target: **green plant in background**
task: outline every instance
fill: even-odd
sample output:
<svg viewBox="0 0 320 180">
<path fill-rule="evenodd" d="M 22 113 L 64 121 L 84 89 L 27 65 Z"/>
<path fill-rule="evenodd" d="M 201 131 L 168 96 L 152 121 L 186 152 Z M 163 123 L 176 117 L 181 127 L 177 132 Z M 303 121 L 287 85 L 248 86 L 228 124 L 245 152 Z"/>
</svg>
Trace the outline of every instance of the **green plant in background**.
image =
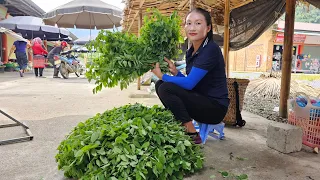
<svg viewBox="0 0 320 180">
<path fill-rule="evenodd" d="M 17 63 L 12 62 L 8 62 L 4 65 L 7 67 L 13 67 L 14 68 L 15 67 Z"/>
<path fill-rule="evenodd" d="M 186 135 L 184 129 L 179 122 L 175 120 L 171 112 L 157 106 L 150 107 L 146 107 L 139 104 L 128 105 L 113 109 L 97 115 L 89 119 L 83 123 L 79 123 L 69 135 L 61 143 L 58 148 L 59 152 L 56 156 L 56 160 L 58 163 L 58 168 L 63 170 L 66 177 L 84 179 L 119 179 L 127 180 L 134 179 L 138 180 L 143 179 L 153 180 L 164 179 L 182 179 L 184 175 L 193 173 L 203 167 L 203 155 L 199 146 L 194 144 L 188 135 Z"/>
<path fill-rule="evenodd" d="M 87 68 L 89 69 L 86 74 L 89 81 L 94 80 L 96 85 L 95 89 L 92 91 L 95 93 L 102 90 L 103 87 L 107 87 L 111 88 L 120 84 L 121 90 L 128 87 L 129 83 L 133 82 L 138 77 L 152 69 L 152 64 L 159 62 L 163 71 L 167 72 L 167 66 L 163 59 L 165 55 L 168 58 L 173 59 L 177 57 L 181 51 L 178 47 L 180 43 L 184 42 L 180 33 L 181 21 L 176 11 L 170 16 L 165 16 L 160 14 L 159 10 L 153 10 L 153 14 L 149 17 L 145 17 L 143 26 L 141 30 L 141 37 L 139 38 L 131 34 L 119 32 L 112 32 L 104 30 L 100 31 L 96 39 L 88 46 L 88 50 L 94 48 L 100 53 L 99 57 L 94 58 Z"/>
</svg>

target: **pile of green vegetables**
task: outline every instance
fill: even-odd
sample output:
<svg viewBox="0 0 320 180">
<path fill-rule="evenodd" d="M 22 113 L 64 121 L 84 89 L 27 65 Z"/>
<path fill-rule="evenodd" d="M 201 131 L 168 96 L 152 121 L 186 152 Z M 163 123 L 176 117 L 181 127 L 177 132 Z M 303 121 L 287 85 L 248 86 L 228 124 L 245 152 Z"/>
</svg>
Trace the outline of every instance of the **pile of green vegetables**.
<svg viewBox="0 0 320 180">
<path fill-rule="evenodd" d="M 138 104 L 134 104 L 112 109 L 107 111 L 102 114 L 98 114 L 83 123 L 79 123 L 59 146 L 56 160 L 58 163 L 58 168 L 63 170 L 66 177 L 88 180 L 115 180 L 146 179 L 150 180 L 183 179 L 184 175 L 193 173 L 203 167 L 203 156 L 199 146 L 194 144 L 188 135 L 185 134 L 184 129 L 174 118 L 171 112 L 158 106 L 148 107 Z"/>
<path fill-rule="evenodd" d="M 138 77 L 149 71 L 156 62 L 159 62 L 163 72 L 167 72 L 167 65 L 164 60 L 164 57 L 171 59 L 177 58 L 181 51 L 178 47 L 180 44 L 184 42 L 180 32 L 181 19 L 179 17 L 177 12 L 175 12 L 169 16 L 164 16 L 157 10 L 153 10 L 151 16 L 145 16 L 143 25 L 141 29 L 139 38 L 132 34 L 120 32 L 112 32 L 105 30 L 100 31 L 96 39 L 91 43 L 89 48 L 94 48 L 100 54 L 98 58 L 93 59 L 92 63 L 88 67 L 86 74 L 86 76 L 90 82 L 94 79 L 96 86 L 93 91 L 95 93 L 102 90 L 103 87 L 114 87 L 120 84 L 121 90 L 128 87 L 129 83 L 133 82 Z"/>
</svg>

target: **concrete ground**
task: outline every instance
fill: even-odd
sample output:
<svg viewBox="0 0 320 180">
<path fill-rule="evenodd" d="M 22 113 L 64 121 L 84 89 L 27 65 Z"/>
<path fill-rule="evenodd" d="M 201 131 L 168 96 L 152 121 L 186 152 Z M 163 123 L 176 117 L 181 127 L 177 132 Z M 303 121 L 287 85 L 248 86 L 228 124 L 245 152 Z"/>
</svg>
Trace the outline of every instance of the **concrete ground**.
<svg viewBox="0 0 320 180">
<path fill-rule="evenodd" d="M 34 136 L 32 141 L 0 146 L 0 180 L 64 180 L 63 172 L 57 170 L 57 165 L 54 158 L 60 141 L 80 122 L 85 120 L 99 112 L 103 112 L 108 109 L 131 103 L 139 102 L 148 105 L 160 104 L 158 98 L 128 98 L 133 94 L 147 94 L 146 87 L 138 93 L 135 83 L 121 92 L 119 88 L 105 89 L 97 94 L 91 94 L 94 84 L 89 82 L 84 78 L 77 78 L 73 75 L 69 80 L 59 79 L 52 79 L 52 70 L 46 70 L 46 78 L 36 78 L 30 73 L 26 73 L 25 77 L 20 78 L 17 73 L 8 73 L 0 74 L 0 109 L 28 125 Z M 300 152 L 285 155 L 266 147 L 266 129 L 269 121 L 254 114 L 243 112 L 243 118 L 248 122 L 244 128 L 235 128 L 229 127 L 225 129 L 226 140 L 221 141 L 209 139 L 203 149 L 205 153 L 205 168 L 194 176 L 185 178 L 186 180 L 235 179 L 235 177 L 223 178 L 218 171 L 224 171 L 234 175 L 247 174 L 250 180 L 320 180 L 320 156 L 304 150 Z M 0 129 L 0 140 L 24 136 L 21 126 L 10 128 Z M 10 123 L 6 117 L 0 114 L 0 124 Z"/>
</svg>

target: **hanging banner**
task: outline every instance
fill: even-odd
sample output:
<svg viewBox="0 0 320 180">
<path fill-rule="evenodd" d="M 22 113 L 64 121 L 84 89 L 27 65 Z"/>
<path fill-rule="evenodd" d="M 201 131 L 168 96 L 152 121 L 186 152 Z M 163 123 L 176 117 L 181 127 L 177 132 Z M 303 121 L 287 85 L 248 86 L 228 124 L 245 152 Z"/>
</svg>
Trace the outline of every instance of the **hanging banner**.
<svg viewBox="0 0 320 180">
<path fill-rule="evenodd" d="M 306 35 L 298 34 L 294 34 L 294 36 L 293 43 L 296 44 L 304 44 L 304 43 L 306 39 Z M 274 41 L 276 43 L 283 43 L 284 41 L 284 33 L 277 33 L 276 37 Z"/>
</svg>

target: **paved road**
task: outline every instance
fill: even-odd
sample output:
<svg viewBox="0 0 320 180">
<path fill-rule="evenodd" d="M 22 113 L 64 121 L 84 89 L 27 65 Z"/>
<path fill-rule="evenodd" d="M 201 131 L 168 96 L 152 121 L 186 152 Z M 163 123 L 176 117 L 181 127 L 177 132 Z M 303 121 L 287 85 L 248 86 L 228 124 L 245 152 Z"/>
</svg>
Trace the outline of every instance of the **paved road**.
<svg viewBox="0 0 320 180">
<path fill-rule="evenodd" d="M 131 85 L 127 90 L 122 91 L 118 88 L 106 89 L 96 95 L 92 94 L 93 83 L 88 83 L 86 79 L 73 76 L 67 80 L 50 78 L 52 73 L 47 71 L 44 79 L 36 78 L 31 74 L 27 74 L 25 78 L 20 78 L 13 73 L 0 74 L 0 108 L 17 119 L 27 123 L 35 137 L 33 141 L 15 144 L 0 146 L 0 180 L 64 180 L 63 172 L 57 170 L 57 165 L 55 161 L 56 149 L 61 141 L 79 122 L 84 121 L 95 114 L 117 106 L 138 102 L 148 105 L 159 104 L 159 100 L 155 98 L 129 98 L 130 95 L 138 93 L 135 85 Z M 207 180 L 213 175 L 218 179 L 223 179 L 218 172 L 219 170 L 231 172 L 235 174 L 249 174 L 249 179 L 266 180 L 295 180 L 308 179 L 309 175 L 312 179 L 320 179 L 320 159 L 318 155 L 302 151 L 294 154 L 284 155 L 266 147 L 266 129 L 268 121 L 256 115 L 243 112 L 243 117 L 247 120 L 247 124 L 243 129 L 227 128 L 225 133 L 227 138 L 224 142 L 209 139 L 204 147 L 206 158 L 205 167 L 202 172 L 185 179 L 194 180 Z M 0 129 L 0 139 L 19 137 L 23 135 L 21 127 Z M 244 161 L 240 161 L 235 158 L 230 159 L 231 151 L 235 157 L 248 158 Z M 8 123 L 7 119 L 0 115 L 0 124 Z M 147 94 L 145 86 L 143 89 L 141 94 Z"/>
</svg>

